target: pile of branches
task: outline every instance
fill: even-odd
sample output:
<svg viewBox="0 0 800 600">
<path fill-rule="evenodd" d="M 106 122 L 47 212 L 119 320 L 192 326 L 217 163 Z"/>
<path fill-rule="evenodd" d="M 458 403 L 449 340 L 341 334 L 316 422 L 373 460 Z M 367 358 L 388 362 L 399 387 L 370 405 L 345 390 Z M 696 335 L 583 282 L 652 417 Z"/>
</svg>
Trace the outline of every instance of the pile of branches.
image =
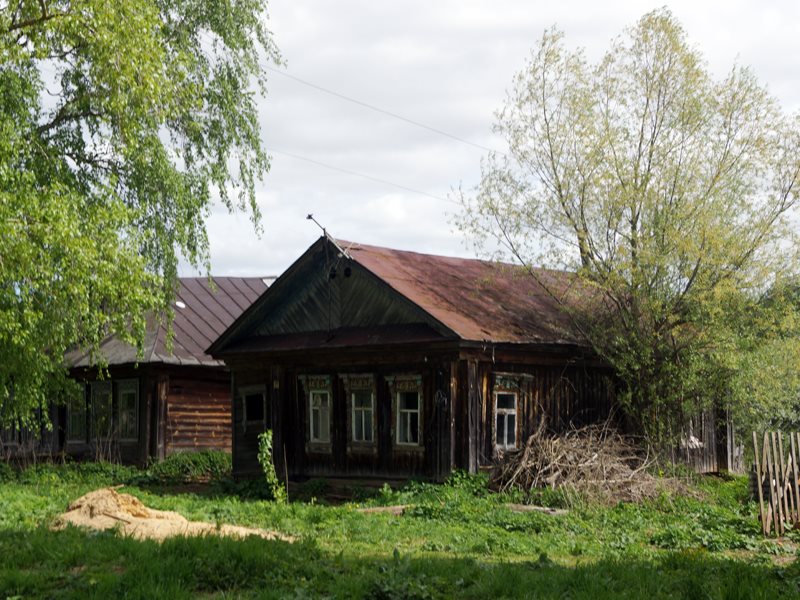
<svg viewBox="0 0 800 600">
<path fill-rule="evenodd" d="M 622 435 L 608 423 L 571 429 L 558 435 L 549 434 L 543 421 L 537 430 L 520 450 L 504 453 L 495 463 L 491 478 L 491 488 L 501 491 L 517 488 L 529 493 L 537 488 L 561 489 L 603 502 L 636 501 L 656 496 L 670 482 L 655 477 L 647 471 L 654 461 L 632 438 Z"/>
</svg>

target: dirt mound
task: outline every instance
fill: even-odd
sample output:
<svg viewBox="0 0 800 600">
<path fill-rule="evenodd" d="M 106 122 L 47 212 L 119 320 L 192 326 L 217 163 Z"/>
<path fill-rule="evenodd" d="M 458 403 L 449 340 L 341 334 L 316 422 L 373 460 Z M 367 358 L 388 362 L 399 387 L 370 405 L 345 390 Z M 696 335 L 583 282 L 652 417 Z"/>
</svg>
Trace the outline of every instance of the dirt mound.
<svg viewBox="0 0 800 600">
<path fill-rule="evenodd" d="M 256 536 L 268 539 L 278 539 L 291 542 L 294 538 L 272 531 L 223 524 L 219 525 L 188 520 L 180 514 L 169 511 L 161 511 L 148 508 L 138 499 L 128 494 L 120 493 L 112 488 L 103 488 L 84 495 L 71 504 L 66 512 L 60 515 L 53 524 L 53 529 L 63 529 L 69 524 L 101 530 L 117 528 L 124 534 L 140 539 L 150 539 L 161 540 L 174 536 L 222 535 L 238 537 Z"/>
</svg>

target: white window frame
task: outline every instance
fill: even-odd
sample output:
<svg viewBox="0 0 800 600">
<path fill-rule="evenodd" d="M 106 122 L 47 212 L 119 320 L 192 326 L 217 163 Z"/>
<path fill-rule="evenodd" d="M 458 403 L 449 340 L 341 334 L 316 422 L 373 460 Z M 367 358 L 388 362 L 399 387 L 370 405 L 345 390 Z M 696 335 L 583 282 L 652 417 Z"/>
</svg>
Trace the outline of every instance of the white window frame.
<svg viewBox="0 0 800 600">
<path fill-rule="evenodd" d="M 518 412 L 519 400 L 519 396 L 517 392 L 506 390 L 499 390 L 494 392 L 494 417 L 493 421 L 494 433 L 494 445 L 497 450 L 505 451 L 517 449 L 517 432 L 519 425 Z M 501 395 L 514 397 L 514 409 L 504 408 L 498 408 L 498 397 Z M 508 416 L 514 415 L 514 440 L 513 445 L 508 445 L 506 442 L 508 430 Z M 503 415 L 504 431 L 503 443 L 499 443 L 498 438 L 499 432 L 497 426 L 497 420 L 499 415 Z"/>
<path fill-rule="evenodd" d="M 353 390 L 351 393 L 351 439 L 354 443 L 365 444 L 373 444 L 375 440 L 374 413 L 375 409 L 375 393 L 371 390 Z M 368 421 L 370 427 L 371 437 L 368 439 L 356 439 L 356 422 L 358 418 L 362 426 L 362 433 L 365 429 L 365 425 Z M 370 399 L 370 405 L 368 409 L 361 407 L 356 408 L 355 396 L 360 393 L 369 393 Z M 361 413 L 358 417 L 357 418 L 357 413 Z"/>
<path fill-rule="evenodd" d="M 139 438 L 139 383 L 137 379 L 118 380 L 116 389 L 117 403 L 116 401 L 117 408 L 116 412 L 117 420 L 117 428 L 121 442 L 137 442 Z M 122 425 L 122 413 L 121 398 L 123 393 L 132 392 L 134 393 L 134 431 L 132 435 L 123 436 Z"/>
<path fill-rule="evenodd" d="M 308 394 L 309 402 L 309 442 L 317 444 L 330 444 L 330 437 L 332 409 L 332 395 L 328 389 L 311 389 Z M 320 406 L 315 408 L 314 401 L 315 397 L 323 395 L 327 398 L 327 406 L 325 410 L 327 411 L 327 431 L 324 432 L 325 437 L 322 437 L 323 432 L 321 427 L 323 422 L 321 417 L 322 407 Z M 320 436 L 315 438 L 314 431 L 314 413 L 315 409 L 320 411 Z"/>
<path fill-rule="evenodd" d="M 421 425 L 422 417 L 421 413 L 422 403 L 422 392 L 418 389 L 414 390 L 396 391 L 396 435 L 395 444 L 400 446 L 411 447 L 418 447 L 422 445 Z M 417 442 L 406 442 L 400 440 L 401 428 L 401 423 L 403 415 L 409 415 L 413 413 L 417 414 Z M 416 410 L 401 409 L 401 394 L 416 394 L 417 398 L 417 406 Z"/>
</svg>

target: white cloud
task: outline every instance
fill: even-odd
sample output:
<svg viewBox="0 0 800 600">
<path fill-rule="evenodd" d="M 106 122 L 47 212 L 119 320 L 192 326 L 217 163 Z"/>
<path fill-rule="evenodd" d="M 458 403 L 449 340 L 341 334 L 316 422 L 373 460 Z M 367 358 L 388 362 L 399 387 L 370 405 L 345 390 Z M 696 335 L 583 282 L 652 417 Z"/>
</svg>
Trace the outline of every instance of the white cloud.
<svg viewBox="0 0 800 600">
<path fill-rule="evenodd" d="M 523 0 L 427 2 L 272 0 L 269 25 L 293 75 L 477 143 L 503 150 L 502 141 L 492 134 L 493 113 L 503 102 L 505 91 L 545 29 L 555 24 L 565 31 L 567 44 L 584 47 L 591 60 L 600 57 L 610 41 L 647 11 L 661 6 L 664 2 L 618 1 L 595 2 L 571 0 L 548 4 Z M 313 212 L 335 237 L 425 252 L 465 255 L 469 253 L 449 222 L 455 205 L 274 153 L 272 169 L 259 192 L 264 232 L 258 239 L 247 216 L 215 210 L 208 221 L 214 274 L 279 274 L 321 233 L 304 216 Z M 461 182 L 468 186 L 477 182 L 482 151 L 318 91 L 277 74 L 270 74 L 269 91 L 260 108 L 266 146 L 442 197 Z M 682 0 L 669 5 L 716 75 L 722 76 L 735 61 L 750 66 L 789 110 L 800 110 L 800 97 L 795 80 L 800 70 L 800 3 L 739 0 L 704 2 Z"/>
</svg>

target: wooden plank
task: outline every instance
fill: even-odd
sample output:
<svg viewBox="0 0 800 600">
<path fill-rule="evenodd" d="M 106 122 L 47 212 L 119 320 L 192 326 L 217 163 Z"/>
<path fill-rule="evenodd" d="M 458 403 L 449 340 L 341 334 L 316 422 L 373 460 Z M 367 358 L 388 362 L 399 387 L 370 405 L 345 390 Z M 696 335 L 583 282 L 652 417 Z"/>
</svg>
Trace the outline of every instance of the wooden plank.
<svg viewBox="0 0 800 600">
<path fill-rule="evenodd" d="M 784 521 L 783 506 L 779 482 L 780 474 L 780 468 L 778 464 L 777 447 L 775 432 L 771 432 L 770 439 L 770 451 L 771 475 L 770 479 L 771 489 L 774 493 L 773 498 L 773 513 L 776 520 L 776 531 L 777 535 L 782 536 L 784 532 L 783 525 Z"/>
<path fill-rule="evenodd" d="M 792 457 L 792 468 L 795 505 L 795 524 L 800 523 L 800 484 L 798 481 L 798 450 L 800 450 L 800 435 L 796 432 L 790 432 L 791 449 Z"/>
<path fill-rule="evenodd" d="M 781 493 L 783 500 L 783 507 L 785 519 L 790 522 L 794 522 L 793 514 L 794 516 L 793 495 L 789 486 L 789 468 L 790 464 L 785 456 L 783 445 L 783 433 L 779 430 L 777 435 L 778 439 L 778 447 L 781 465 L 780 470 L 781 478 L 780 476 Z"/>
<path fill-rule="evenodd" d="M 761 468 L 761 462 L 759 459 L 759 451 L 757 435 L 754 430 L 752 433 L 754 447 L 756 474 L 756 484 L 759 502 L 759 508 L 762 530 L 766 536 L 769 532 L 769 524 L 767 520 L 764 506 L 763 487 L 763 476 Z"/>
<path fill-rule="evenodd" d="M 479 399 L 478 364 L 476 360 L 467 360 L 467 370 L 468 388 L 466 413 L 467 417 L 467 446 L 468 450 L 467 471 L 475 474 L 478 470 L 479 420 L 479 412 L 480 408 Z"/>
</svg>

